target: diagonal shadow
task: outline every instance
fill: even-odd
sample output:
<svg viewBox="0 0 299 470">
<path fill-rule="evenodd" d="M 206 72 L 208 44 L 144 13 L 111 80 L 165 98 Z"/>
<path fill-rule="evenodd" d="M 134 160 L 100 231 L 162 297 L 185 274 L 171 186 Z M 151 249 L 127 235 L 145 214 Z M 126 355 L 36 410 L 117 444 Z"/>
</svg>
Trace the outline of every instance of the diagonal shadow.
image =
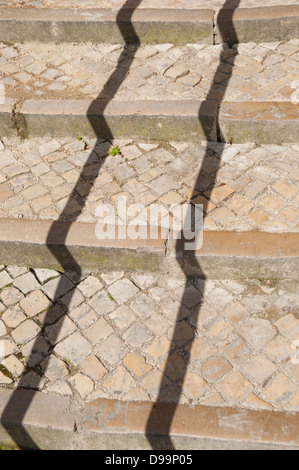
<svg viewBox="0 0 299 470">
<path fill-rule="evenodd" d="M 183 248 L 183 232 L 176 242 L 176 258 L 186 279 L 185 287 L 176 321 L 169 352 L 164 369 L 157 399 L 153 406 L 147 423 L 146 430 L 147 439 L 154 450 L 161 450 L 161 446 L 168 450 L 176 450 L 171 438 L 171 426 L 183 391 L 186 374 L 191 358 L 191 350 L 196 337 L 196 329 L 192 328 L 184 332 L 183 323 L 186 316 L 186 307 L 190 300 L 189 288 L 192 280 L 189 276 L 189 272 Z M 207 143 L 204 158 L 196 182 L 191 199 L 199 193 L 204 194 L 206 198 L 209 198 L 215 185 L 225 143 L 220 131 L 219 120 L 219 114 L 224 95 L 232 75 L 235 61 L 235 56 L 228 61 L 224 45 L 219 58 L 219 63 L 205 101 L 201 105 L 199 112 L 199 119 L 208 142 L 210 130 L 201 116 L 201 111 L 207 107 L 211 101 L 217 99 L 218 103 L 218 113 L 216 119 L 219 145 L 217 149 L 217 157 L 211 173 L 210 167 L 211 157 L 213 153 Z M 239 6 L 241 0 L 235 0 L 233 8 L 230 0 L 226 0 L 218 15 L 217 22 L 223 43 L 225 44 L 228 30 L 230 37 L 230 46 L 239 43 L 233 22 L 233 13 Z M 205 290 L 206 276 L 196 258 L 196 252 L 188 251 L 188 260 L 196 270 L 199 279 L 197 280 L 198 294 L 191 300 L 194 305 L 192 313 L 192 324 L 196 325 L 199 318 Z M 179 377 L 179 386 L 172 391 L 171 403 L 163 403 L 170 383 L 169 379 Z M 178 362 L 178 357 L 174 352 L 179 345 L 184 345 L 184 368 Z M 223 63 L 227 64 L 225 70 L 226 76 L 223 82 Z M 207 204 L 203 203 L 204 217 L 206 216 Z M 224 83 L 219 97 L 219 83 Z M 224 17 L 226 21 L 225 30 L 221 21 Z M 161 433 L 164 437 L 161 445 Z"/>
<path fill-rule="evenodd" d="M 76 273 L 76 282 L 80 281 L 82 274 L 81 268 L 66 246 L 66 239 L 72 224 L 82 212 L 88 197 L 100 172 L 103 161 L 102 157 L 108 155 L 110 142 L 101 138 L 112 139 L 113 135 L 104 117 L 104 113 L 109 103 L 115 96 L 119 88 L 128 74 L 136 53 L 140 46 L 140 41 L 132 23 L 132 16 L 143 0 L 127 0 L 117 15 L 116 21 L 125 43 L 116 67 L 110 76 L 98 97 L 88 109 L 87 116 L 98 139 L 94 148 L 90 155 L 58 220 L 53 222 L 47 237 L 47 246 L 58 262 L 62 267 L 64 271 L 71 270 Z M 13 440 L 16 445 L 21 449 L 39 450 L 39 448 L 24 427 L 22 429 L 14 427 L 11 423 L 15 422 L 22 423 L 36 393 L 35 391 L 20 392 L 25 386 L 25 381 L 21 378 L 17 388 L 5 408 L 1 417 L 1 423 Z M 51 308 L 45 316 L 41 331 L 34 344 L 30 355 L 27 361 L 27 367 L 36 362 L 36 354 L 42 344 L 46 326 L 53 323 L 52 317 L 56 314 Z M 65 277 L 61 275 L 53 300 L 54 305 L 59 299 L 64 288 Z M 72 212 L 72 208 L 74 199 L 81 201 L 81 212 L 72 218 L 72 222 L 66 222 Z M 75 289 L 68 297 L 68 302 L 64 303 L 65 311 L 68 311 Z M 33 388 L 37 390 L 42 380 L 42 376 L 37 376 Z M 59 246 L 53 244 L 53 239 L 57 238 L 59 232 Z M 56 339 L 60 331 L 57 327 L 56 334 Z M 54 336 L 50 343 L 55 344 Z M 82 186 L 85 190 L 82 195 Z"/>
</svg>

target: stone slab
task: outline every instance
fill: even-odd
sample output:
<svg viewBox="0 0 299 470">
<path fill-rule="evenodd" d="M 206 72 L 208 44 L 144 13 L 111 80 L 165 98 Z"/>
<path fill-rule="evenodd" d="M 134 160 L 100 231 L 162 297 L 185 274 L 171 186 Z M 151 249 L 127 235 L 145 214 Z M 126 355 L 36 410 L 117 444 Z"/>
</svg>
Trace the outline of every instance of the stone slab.
<svg viewBox="0 0 299 470">
<path fill-rule="evenodd" d="M 0 23 L 0 41 L 10 43 L 35 41 L 44 43 L 54 41 L 58 43 L 68 42 L 117 43 L 134 43 L 138 42 L 146 44 L 167 43 L 181 45 L 191 42 L 199 42 L 213 44 L 213 25 L 214 11 L 209 9 L 195 10 L 147 9 L 133 11 L 123 9 L 119 11 L 115 9 L 91 9 L 79 11 L 75 9 L 54 9 L 48 8 L 46 17 L 41 9 L 27 8 L 23 10 L 11 8 L 1 8 Z"/>
<path fill-rule="evenodd" d="M 272 42 L 291 39 L 299 36 L 299 24 L 298 20 L 299 14 L 299 4 L 295 5 L 286 5 L 256 8 L 242 8 L 234 10 L 221 10 L 217 18 L 217 26 L 216 43 L 226 42 L 231 46 L 236 43 L 236 38 L 238 43 L 251 42 Z"/>
<path fill-rule="evenodd" d="M 284 142 L 297 142 L 299 131 L 299 104 L 284 102 L 244 102 L 236 103 L 224 102 L 221 107 L 219 119 L 220 128 L 222 136 L 225 142 L 234 143 L 232 142 L 241 143 L 252 141 L 258 144 L 280 144 Z"/>
<path fill-rule="evenodd" d="M 217 103 L 213 101 L 207 102 L 181 101 L 112 102 L 80 100 L 26 100 L 19 113 L 23 118 L 26 136 L 41 136 L 45 135 L 58 136 L 70 135 L 76 137 L 80 135 L 94 136 L 104 138 L 127 138 L 152 139 L 165 141 L 177 139 L 178 137 L 182 140 L 197 141 L 201 139 L 212 141 L 217 140 L 216 123 Z M 179 127 L 180 135 L 176 134 Z"/>
</svg>

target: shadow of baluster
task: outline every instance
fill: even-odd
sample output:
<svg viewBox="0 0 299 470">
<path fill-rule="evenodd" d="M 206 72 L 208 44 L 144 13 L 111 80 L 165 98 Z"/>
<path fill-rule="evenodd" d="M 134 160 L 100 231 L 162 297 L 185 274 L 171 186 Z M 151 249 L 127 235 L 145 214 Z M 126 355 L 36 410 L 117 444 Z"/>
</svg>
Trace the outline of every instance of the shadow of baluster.
<svg viewBox="0 0 299 470">
<path fill-rule="evenodd" d="M 182 322 L 186 316 L 185 307 L 189 300 L 189 287 L 192 280 L 189 275 L 189 270 L 186 265 L 183 250 L 183 232 L 176 243 L 176 258 L 186 279 L 185 289 L 183 294 L 179 311 L 177 317 L 168 357 L 163 372 L 163 376 L 156 401 L 152 408 L 147 424 L 146 435 L 153 449 L 161 451 L 161 446 L 169 451 L 175 449 L 171 439 L 171 426 L 182 395 L 186 376 L 191 357 L 191 349 L 196 337 L 196 328 L 188 329 L 186 334 L 182 328 Z M 235 58 L 227 59 L 226 53 L 227 49 L 223 47 L 219 60 L 219 64 L 213 78 L 212 84 L 205 100 L 201 105 L 198 115 L 207 141 L 209 139 L 210 129 L 201 117 L 203 111 L 211 101 L 216 99 L 219 105 L 216 120 L 219 145 L 217 149 L 218 164 L 213 167 L 213 171 L 207 171 L 212 153 L 208 145 L 198 175 L 191 199 L 197 195 L 198 191 L 205 192 L 205 197 L 209 198 L 215 185 L 225 143 L 220 133 L 219 114 L 224 96 L 234 69 Z M 238 39 L 233 22 L 233 15 L 241 0 L 235 0 L 233 9 L 228 10 L 232 1 L 227 0 L 218 14 L 217 21 L 219 31 L 224 44 L 226 40 L 228 29 L 230 34 L 230 44 L 238 44 Z M 192 303 L 196 304 L 192 313 L 192 324 L 196 325 L 199 318 L 205 289 L 206 276 L 195 256 L 195 252 L 189 251 L 188 258 L 198 276 L 197 284 L 198 290 L 197 300 L 194 296 L 194 289 L 193 292 Z M 180 375 L 179 385 L 173 390 L 170 404 L 163 403 L 169 387 L 169 378 L 173 377 L 176 372 Z M 173 352 L 179 344 L 184 344 L 184 370 L 178 370 L 177 357 Z M 223 63 L 226 63 L 226 78 L 219 97 L 219 83 L 223 82 Z M 225 30 L 221 21 L 224 16 L 226 21 Z M 204 212 L 207 208 L 207 204 L 203 206 Z M 163 434 L 163 442 L 160 438 Z"/>
<path fill-rule="evenodd" d="M 102 156 L 107 155 L 110 147 L 110 142 L 103 143 L 103 139 L 113 139 L 113 135 L 104 117 L 104 113 L 109 103 L 115 96 L 118 90 L 128 74 L 136 53 L 140 46 L 140 41 L 132 22 L 133 13 L 141 4 L 143 0 L 127 0 L 117 15 L 116 21 L 125 44 L 118 60 L 117 66 L 110 76 L 96 100 L 92 103 L 87 112 L 87 116 L 98 139 L 94 148 L 85 164 L 68 200 L 58 220 L 53 222 L 48 234 L 47 243 L 48 248 L 64 271 L 69 270 L 76 272 L 76 282 L 80 281 L 82 274 L 81 268 L 67 248 L 66 239 L 72 224 L 83 211 L 88 197 L 100 172 L 103 161 Z M 21 449 L 25 448 L 38 450 L 39 448 L 24 427 L 10 425 L 11 421 L 21 423 L 36 393 L 34 390 L 23 392 L 20 390 L 26 387 L 25 381 L 21 378 L 1 417 L 1 423 L 7 431 L 16 445 Z M 41 331 L 32 348 L 32 352 L 26 363 L 31 364 L 34 360 L 34 351 L 38 351 L 40 342 L 44 336 L 45 328 L 51 320 L 52 313 L 51 308 L 46 315 Z M 72 218 L 72 222 L 67 222 L 71 214 L 74 199 L 80 201 L 81 211 Z M 53 299 L 54 304 L 59 300 L 63 287 L 64 279 L 62 275 Z M 34 389 L 38 389 L 42 381 L 43 375 L 35 377 Z M 73 295 L 69 295 L 67 304 L 63 304 L 67 313 Z M 82 197 L 82 186 L 83 182 L 86 187 Z M 100 155 L 98 156 L 97 149 L 100 145 Z M 57 327 L 56 339 L 60 331 Z M 59 246 L 56 244 L 59 233 Z M 54 336 L 50 342 L 55 343 Z M 93 172 L 89 171 L 93 164 Z"/>
</svg>

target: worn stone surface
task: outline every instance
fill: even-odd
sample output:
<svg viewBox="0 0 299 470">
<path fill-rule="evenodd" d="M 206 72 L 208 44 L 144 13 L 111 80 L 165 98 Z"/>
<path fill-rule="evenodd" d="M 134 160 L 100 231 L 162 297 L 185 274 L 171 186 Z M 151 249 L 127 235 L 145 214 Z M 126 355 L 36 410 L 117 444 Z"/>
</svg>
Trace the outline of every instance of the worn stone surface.
<svg viewBox="0 0 299 470">
<path fill-rule="evenodd" d="M 125 198 L 128 207 L 139 202 L 149 208 L 150 204 L 159 204 L 166 208 L 172 204 L 201 203 L 206 214 L 204 221 L 205 230 L 247 231 L 260 230 L 267 232 L 297 232 L 299 219 L 298 180 L 298 145 L 292 144 L 257 146 L 249 143 L 245 144 L 222 145 L 217 143 L 201 144 L 157 143 L 155 149 L 144 150 L 144 142 L 138 140 L 133 146 L 131 140 L 119 142 L 97 144 L 90 139 L 75 140 L 68 138 L 57 141 L 49 138 L 36 138 L 25 141 L 5 138 L 3 144 L 5 149 L 0 154 L 10 156 L 9 161 L 4 158 L 0 172 L 0 181 L 5 179 L 5 186 L 10 189 L 6 200 L 0 203 L 0 217 L 75 221 L 93 223 L 101 220 L 96 215 L 96 208 L 101 204 L 113 205 L 117 214 L 120 197 Z M 37 270 L 37 278 L 44 284 L 43 289 L 54 294 L 56 282 L 54 272 L 47 270 Z M 91 276 L 78 289 L 85 295 L 100 291 L 101 285 Z M 114 170 L 124 164 L 130 165 L 132 173 L 124 178 L 124 174 L 115 176 Z M 5 273 L 0 278 L 0 288 L 9 285 L 12 275 Z M 120 147 L 120 155 L 112 157 L 110 153 L 114 144 Z M 24 273 L 24 281 L 31 279 L 33 283 L 25 288 L 34 288 L 34 281 L 29 273 Z M 127 224 L 135 217 L 134 212 L 127 210 Z M 41 147 L 55 150 L 43 156 L 40 152 Z M 202 175 L 201 182 L 196 181 L 199 170 Z M 15 169 L 14 175 L 9 173 L 10 167 Z M 38 192 L 39 188 L 43 188 L 43 196 Z M 144 220 L 150 220 L 148 211 Z"/>
<path fill-rule="evenodd" d="M 113 99 L 113 102 L 128 101 L 148 101 L 179 100 L 204 101 L 208 95 L 210 100 L 234 102 L 246 101 L 255 102 L 290 102 L 296 95 L 295 81 L 298 77 L 298 39 L 292 39 L 287 42 L 280 41 L 257 44 L 253 42 L 239 44 L 231 48 L 219 45 L 203 45 L 190 43 L 185 46 L 163 45 L 142 45 L 137 51 L 133 46 L 126 49 L 126 55 L 132 63 L 125 79 L 117 67 L 118 61 L 123 53 L 123 46 L 115 44 L 67 44 L 61 45 L 50 43 L 36 47 L 35 43 L 17 44 L 10 48 L 0 42 L 1 74 L 7 96 L 22 101 L 30 99 L 77 99 Z M 104 85 L 112 79 L 120 83 L 116 94 L 104 91 Z M 41 151 L 48 151 L 46 146 Z"/>
<path fill-rule="evenodd" d="M 57 0 L 40 0 L 37 2 L 33 2 L 30 0 L 17 1 L 9 0 L 2 0 L 2 5 L 13 6 L 17 8 L 21 8 L 27 6 L 38 8 L 54 7 L 57 8 L 71 7 L 76 8 L 121 8 L 125 3 L 130 4 L 124 0 L 84 0 L 72 2 L 71 0 L 65 0 L 61 2 Z M 223 7 L 231 9 L 240 3 L 235 0 L 224 1 L 212 0 L 211 1 L 205 0 L 164 0 L 163 5 L 157 0 L 145 0 L 140 4 L 139 8 L 184 8 L 188 9 L 201 8 L 212 8 L 216 10 Z M 256 0 L 242 0 L 241 3 L 242 8 L 248 8 L 258 6 L 261 4 Z M 270 6 L 281 5 L 281 0 L 265 0 L 262 6 Z M 298 2 L 295 0 L 286 0 L 282 3 L 285 5 L 292 5 Z"/>
<path fill-rule="evenodd" d="M 55 281 L 57 296 L 40 281 L 38 290 L 24 294 L 19 291 L 26 270 L 2 266 L 0 274 L 3 279 L 13 273 L 17 276 L 11 279 L 11 286 L 3 290 L 13 289 L 14 306 L 6 306 L 4 301 L 0 323 L 0 334 L 4 352 L 0 380 L 2 386 L 37 388 L 46 393 L 60 393 L 86 403 L 96 398 L 115 398 L 125 401 L 153 401 L 159 397 L 165 401 L 212 406 L 232 406 L 259 410 L 298 411 L 298 381 L 299 301 L 296 283 L 291 281 L 272 282 L 252 280 L 248 281 L 202 281 L 190 278 L 186 288 L 184 279 L 133 273 L 84 271 L 81 278 L 71 273 L 47 272 Z M 57 285 L 67 286 L 68 274 L 80 301 L 71 308 L 71 297 L 67 304 Z M 36 280 L 42 273 L 38 270 L 31 270 Z"/>
</svg>

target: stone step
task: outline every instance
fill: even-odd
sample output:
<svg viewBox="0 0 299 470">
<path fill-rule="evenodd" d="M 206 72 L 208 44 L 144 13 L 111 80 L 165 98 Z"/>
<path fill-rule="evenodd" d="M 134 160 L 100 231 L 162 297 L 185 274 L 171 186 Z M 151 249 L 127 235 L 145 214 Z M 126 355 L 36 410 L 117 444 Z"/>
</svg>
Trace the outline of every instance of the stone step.
<svg viewBox="0 0 299 470">
<path fill-rule="evenodd" d="M 109 142 L 93 140 L 84 137 L 80 140 L 68 138 L 57 139 L 35 138 L 23 142 L 20 138 L 4 138 L 0 155 L 0 251 L 2 263 L 61 269 L 77 267 L 130 270 L 141 270 L 164 273 L 180 273 L 183 267 L 188 275 L 203 275 L 212 279 L 217 277 L 272 279 L 296 278 L 298 270 L 298 231 L 299 215 L 298 186 L 298 145 L 291 144 L 258 146 L 254 144 L 190 143 L 171 142 L 117 141 Z M 203 246 L 191 251 L 177 241 L 171 205 L 191 204 L 202 204 L 204 212 Z M 136 225 L 142 235 L 134 237 L 133 231 L 126 230 L 124 235 L 103 235 L 103 220 L 97 207 L 107 204 L 116 217 L 120 217 L 124 226 L 130 226 L 143 208 Z M 156 204 L 161 211 L 159 230 L 153 230 L 154 223 L 149 210 Z M 135 213 L 138 204 L 144 205 Z"/>
<path fill-rule="evenodd" d="M 186 277 L 182 271 L 179 277 L 145 273 L 93 270 L 56 272 L 52 270 L 0 265 L 0 343 L 1 347 L 0 394 L 0 443 L 47 448 L 59 447 L 131 448 L 130 439 L 134 440 L 134 447 L 149 448 L 154 445 L 154 434 L 157 445 L 173 442 L 176 448 L 221 447 L 253 447 L 298 446 L 298 357 L 299 305 L 297 281 L 243 280 L 208 280 Z M 60 438 L 52 438 L 56 429 Z"/>
<path fill-rule="evenodd" d="M 211 407 L 196 405 L 192 407 L 162 403 L 156 405 L 154 416 L 152 413 L 153 403 L 100 399 L 81 407 L 67 396 L 52 395 L 28 390 L 19 390 L 15 392 L 2 388 L 0 392 L 0 414 L 4 411 L 11 399 L 15 404 L 14 412 L 10 411 L 0 425 L 0 445 L 13 449 L 39 450 L 101 450 L 100 463 L 115 462 L 119 464 L 129 457 L 111 456 L 106 449 L 118 451 L 150 451 L 160 449 L 172 451 L 174 446 L 177 451 L 188 449 L 188 458 L 183 455 L 178 456 L 181 462 L 196 462 L 198 456 L 193 451 L 210 450 L 298 450 L 297 425 L 298 414 L 293 412 L 269 413 L 269 411 L 262 411 L 219 406 Z M 19 416 L 22 412 L 22 402 L 31 401 L 31 406 L 22 420 Z M 176 412 L 169 433 L 167 417 L 175 408 Z M 153 452 L 147 461 L 152 463 L 158 458 Z M 103 424 L 112 412 L 114 417 L 113 421 Z M 150 417 L 152 415 L 150 433 L 147 428 Z M 101 424 L 94 425 L 99 419 Z M 146 460 L 144 453 L 142 458 Z"/>
<path fill-rule="evenodd" d="M 2 78 L 6 99 L 4 105 L 0 105 L 1 135 L 14 135 L 15 129 L 24 137 L 49 135 L 54 136 L 75 136 L 86 135 L 107 138 L 135 138 L 163 140 L 167 141 L 176 139 L 180 128 L 179 139 L 187 141 L 197 141 L 202 138 L 212 141 L 221 139 L 228 142 L 242 142 L 251 141 L 258 144 L 296 142 L 298 134 L 298 93 L 297 78 L 299 44 L 297 39 L 286 42 L 255 44 L 238 44 L 232 48 L 195 44 L 186 46 L 156 45 L 124 48 L 120 45 L 66 45 L 44 44 L 37 49 L 35 43 L 19 44 L 9 48 L 1 43 Z"/>
<path fill-rule="evenodd" d="M 71 42 L 91 42 L 95 43 L 108 42 L 139 42 L 148 44 L 161 43 L 185 44 L 189 42 L 202 42 L 211 44 L 226 42 L 232 45 L 237 34 L 239 42 L 257 42 L 289 40 L 299 35 L 298 23 L 299 11 L 299 5 L 280 5 L 270 0 L 261 8 L 246 8 L 246 2 L 242 2 L 242 8 L 237 8 L 229 2 L 223 2 L 223 8 L 228 3 L 228 7 L 219 14 L 219 2 L 215 3 L 214 10 L 210 2 L 198 2 L 194 5 L 186 2 L 179 8 L 178 2 L 172 2 L 168 8 L 162 8 L 160 3 L 153 8 L 142 8 L 147 4 L 140 1 L 130 2 L 120 2 L 111 10 L 109 2 L 105 4 L 106 8 L 98 9 L 84 8 L 84 2 L 81 3 L 81 8 L 59 8 L 61 2 L 51 2 L 51 8 L 45 3 L 47 15 L 44 8 L 0 8 L 0 40 L 11 44 L 30 41 L 45 42 L 54 41 L 58 43 Z M 126 9 L 126 5 L 130 6 L 133 10 Z M 252 7 L 252 2 L 247 6 Z"/>
</svg>

